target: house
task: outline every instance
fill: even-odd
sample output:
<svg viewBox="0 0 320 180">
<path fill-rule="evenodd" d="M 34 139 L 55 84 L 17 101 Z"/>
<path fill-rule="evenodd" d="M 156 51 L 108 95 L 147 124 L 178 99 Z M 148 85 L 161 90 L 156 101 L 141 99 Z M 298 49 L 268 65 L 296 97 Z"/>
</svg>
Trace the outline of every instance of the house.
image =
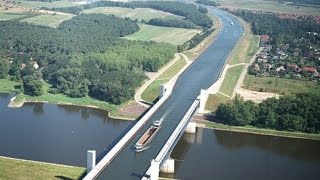
<svg viewBox="0 0 320 180">
<path fill-rule="evenodd" d="M 266 45 L 265 50 L 268 52 L 272 50 L 272 45 Z"/>
<path fill-rule="evenodd" d="M 260 38 L 260 47 L 265 47 L 268 42 L 270 37 L 268 36 L 270 35 L 261 35 Z"/>
<path fill-rule="evenodd" d="M 283 67 L 285 66 L 281 66 L 277 68 L 276 69 L 277 72 L 283 71 L 287 70 Z"/>
<path fill-rule="evenodd" d="M 259 70 L 260 72 L 260 68 L 258 64 L 254 64 L 254 71 L 258 72 Z"/>
<path fill-rule="evenodd" d="M 319 74 L 316 69 L 317 68 L 311 67 L 303 67 L 302 69 L 301 67 L 301 72 L 304 72 L 311 73 L 315 76 L 317 76 Z"/>
<path fill-rule="evenodd" d="M 258 63 L 267 63 L 269 61 L 267 59 L 259 58 L 257 60 Z"/>
<path fill-rule="evenodd" d="M 30 64 L 36 69 L 40 68 L 39 67 L 38 63 L 36 62 L 38 61 L 31 61 Z"/>
<path fill-rule="evenodd" d="M 268 70 L 273 66 L 271 64 L 267 63 L 263 63 L 263 67 L 264 69 L 268 69 Z"/>
<path fill-rule="evenodd" d="M 263 53 L 260 53 L 259 57 L 263 59 L 266 59 L 267 57 L 267 53 L 265 52 L 261 52 Z"/>
<path fill-rule="evenodd" d="M 285 68 L 289 71 L 292 71 L 297 72 L 298 70 L 298 66 L 295 64 L 287 64 L 287 68 Z"/>
</svg>

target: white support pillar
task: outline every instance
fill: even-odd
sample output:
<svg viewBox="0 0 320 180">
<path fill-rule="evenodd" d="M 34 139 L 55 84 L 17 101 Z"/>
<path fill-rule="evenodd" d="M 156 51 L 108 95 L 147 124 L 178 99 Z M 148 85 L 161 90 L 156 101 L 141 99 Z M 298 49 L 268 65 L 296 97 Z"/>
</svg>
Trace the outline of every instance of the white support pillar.
<svg viewBox="0 0 320 180">
<path fill-rule="evenodd" d="M 196 133 L 196 122 L 188 122 L 188 124 L 187 124 L 184 132 L 187 133 L 194 133 L 192 134 Z"/>
<path fill-rule="evenodd" d="M 161 163 L 153 159 L 151 162 L 151 169 L 150 180 L 158 180 L 159 178 L 160 164 Z"/>
<path fill-rule="evenodd" d="M 159 99 L 163 97 L 166 93 L 166 92 L 168 89 L 168 88 L 165 84 L 161 84 L 160 86 Z"/>
<path fill-rule="evenodd" d="M 88 150 L 87 153 L 87 173 L 88 173 L 95 167 L 96 163 L 96 151 L 94 150 Z"/>
<path fill-rule="evenodd" d="M 175 165 L 174 159 L 170 158 L 169 158 L 165 160 L 164 161 L 163 163 L 160 167 L 160 171 L 164 173 L 174 173 Z"/>
<path fill-rule="evenodd" d="M 205 106 L 207 101 L 208 95 L 208 94 L 207 90 L 205 90 L 201 89 L 199 97 L 200 102 L 199 105 L 198 113 L 204 113 L 205 111 Z"/>
</svg>

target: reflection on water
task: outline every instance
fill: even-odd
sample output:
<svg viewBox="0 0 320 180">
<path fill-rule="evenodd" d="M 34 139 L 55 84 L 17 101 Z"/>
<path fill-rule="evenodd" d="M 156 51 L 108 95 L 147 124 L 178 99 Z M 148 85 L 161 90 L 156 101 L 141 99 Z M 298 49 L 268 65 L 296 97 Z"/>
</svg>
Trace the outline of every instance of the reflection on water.
<svg viewBox="0 0 320 180">
<path fill-rule="evenodd" d="M 86 162 L 86 151 L 90 149 L 97 150 L 98 155 L 110 146 L 129 127 L 135 122 L 117 120 L 107 117 L 107 112 L 98 109 L 65 105 L 59 105 L 39 103 L 27 103 L 21 108 L 8 108 L 7 105 L 13 95 L 4 94 L 0 94 L 0 155 L 4 156 L 41 161 L 81 166 L 85 166 Z"/>
<path fill-rule="evenodd" d="M 320 141 L 315 141 L 289 138 L 275 137 L 223 131 L 204 129 L 198 128 L 196 135 L 184 135 L 176 146 L 171 155 L 172 158 L 177 159 L 175 165 L 175 174 L 171 175 L 161 173 L 161 176 L 180 179 L 271 179 L 319 179 L 320 175 Z"/>
</svg>

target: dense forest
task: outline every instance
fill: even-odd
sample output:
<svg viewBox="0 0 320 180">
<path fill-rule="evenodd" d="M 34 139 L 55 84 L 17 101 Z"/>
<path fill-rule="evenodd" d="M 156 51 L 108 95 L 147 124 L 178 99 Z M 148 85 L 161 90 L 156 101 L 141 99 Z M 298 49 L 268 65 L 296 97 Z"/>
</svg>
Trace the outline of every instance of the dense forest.
<svg viewBox="0 0 320 180">
<path fill-rule="evenodd" d="M 100 1 L 88 4 L 87 4 L 80 6 L 64 7 L 58 8 L 52 8 L 48 10 L 58 11 L 75 14 L 80 14 L 80 12 L 86 9 L 89 9 L 97 7 L 114 7 L 137 8 L 150 8 L 167 12 L 181 16 L 185 17 L 185 21 L 189 21 L 198 26 L 200 26 L 207 29 L 212 27 L 213 23 L 210 17 L 199 11 L 195 5 L 188 4 L 184 3 L 169 1 L 166 2 L 162 1 L 144 1 L 146 2 L 138 1 L 129 2 L 125 3 L 123 2 L 105 1 Z M 49 8 L 44 8 L 44 9 L 48 9 Z"/>
<path fill-rule="evenodd" d="M 153 18 L 146 23 L 148 24 L 157 26 L 174 27 L 183 28 L 192 29 L 196 27 L 192 22 L 188 21 L 181 20 L 177 19 L 169 19 L 157 18 Z"/>
<path fill-rule="evenodd" d="M 139 31 L 139 26 L 133 21 L 127 18 L 123 19 L 112 16 L 93 14 L 88 15 L 82 14 L 64 22 L 57 29 L 41 26 L 36 26 L 15 21 L 0 21 L 0 78 L 4 78 L 9 76 L 13 80 L 17 80 L 23 83 L 22 89 L 26 94 L 33 95 L 41 95 L 43 92 L 43 83 L 42 79 L 48 81 L 52 86 L 49 91 L 51 93 L 62 93 L 71 97 L 83 97 L 89 95 L 95 98 L 115 104 L 121 103 L 133 97 L 135 88 L 145 79 L 144 71 L 155 71 L 171 59 L 176 51 L 174 46 L 164 43 L 132 41 L 118 38 Z"/>
<path fill-rule="evenodd" d="M 216 2 L 211 0 L 197 0 L 196 3 L 202 4 L 215 7 L 220 5 Z"/>
<path fill-rule="evenodd" d="M 298 94 L 294 96 L 284 96 L 279 98 L 281 99 L 270 98 L 266 100 L 259 104 L 255 104 L 254 102 L 250 101 L 245 101 L 238 96 L 230 103 L 224 104 L 220 104 L 216 112 L 216 116 L 219 122 L 230 125 L 242 126 L 247 125 L 252 125 L 257 127 L 270 128 L 279 130 L 298 131 L 306 132 L 311 133 L 320 133 L 320 112 L 318 108 L 320 104 L 320 96 L 312 94 Z"/>
</svg>

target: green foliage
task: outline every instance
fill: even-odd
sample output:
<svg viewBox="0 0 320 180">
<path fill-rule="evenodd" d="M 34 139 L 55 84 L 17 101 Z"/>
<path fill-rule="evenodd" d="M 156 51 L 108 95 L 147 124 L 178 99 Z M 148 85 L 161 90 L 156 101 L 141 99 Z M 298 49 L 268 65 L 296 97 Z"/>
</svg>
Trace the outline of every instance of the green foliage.
<svg viewBox="0 0 320 180">
<path fill-rule="evenodd" d="M 23 77 L 22 79 L 24 91 L 25 94 L 32 96 L 38 96 L 42 95 L 44 91 L 43 90 L 43 83 L 40 77 L 35 74 L 31 75 L 28 75 Z"/>
<path fill-rule="evenodd" d="M 202 4 L 215 7 L 219 5 L 219 4 L 214 1 L 210 0 L 197 0 L 196 3 Z"/>
<path fill-rule="evenodd" d="M 230 103 L 224 104 L 219 105 L 215 115 L 218 117 L 221 122 L 232 125 L 238 125 L 242 126 L 247 125 L 251 125 L 261 127 L 279 129 L 277 130 L 299 131 L 313 133 L 320 133 L 320 113 L 318 109 L 320 102 L 320 96 L 316 96 L 312 94 L 298 94 L 295 96 L 284 96 L 279 99 L 271 98 L 264 101 L 261 104 L 257 105 L 250 101 L 245 101 L 237 96 L 234 101 Z"/>
<path fill-rule="evenodd" d="M 1 59 L 1 56 L 0 58 L 0 79 L 3 79 L 7 77 L 9 70 L 9 62 L 6 60 L 5 59 Z"/>
<path fill-rule="evenodd" d="M 177 19 L 166 19 L 158 18 L 154 18 L 150 20 L 147 24 L 158 26 L 173 27 L 184 28 L 191 29 L 195 28 L 195 25 L 191 22 L 183 20 Z"/>
<path fill-rule="evenodd" d="M 198 9 L 198 11 L 204 14 L 207 14 L 208 12 L 207 8 L 203 7 L 204 6 L 199 6 Z"/>
</svg>

